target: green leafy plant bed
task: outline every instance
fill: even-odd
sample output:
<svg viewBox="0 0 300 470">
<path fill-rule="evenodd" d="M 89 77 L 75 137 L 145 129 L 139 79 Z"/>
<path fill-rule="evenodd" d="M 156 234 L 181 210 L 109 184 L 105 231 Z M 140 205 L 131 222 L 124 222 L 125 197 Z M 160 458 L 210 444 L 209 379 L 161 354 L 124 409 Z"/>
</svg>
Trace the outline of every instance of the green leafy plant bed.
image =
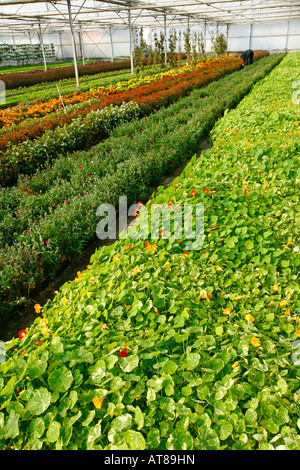
<svg viewBox="0 0 300 470">
<path fill-rule="evenodd" d="M 186 251 L 186 238 L 176 239 L 172 228 L 170 238 L 142 240 L 125 239 L 97 251 L 85 272 L 78 272 L 75 280 L 64 285 L 53 301 L 43 307 L 35 305 L 37 316 L 33 326 L 6 344 L 6 360 L 0 367 L 0 442 L 1 448 L 27 449 L 228 450 L 300 449 L 299 424 L 300 406 L 297 338 L 300 334 L 299 261 L 299 149 L 298 104 L 294 102 L 292 84 L 299 79 L 300 54 L 288 54 L 269 76 L 257 84 L 236 109 L 229 112 L 215 125 L 212 136 L 214 142 L 211 151 L 191 160 L 185 170 L 167 190 L 162 189 L 148 204 L 204 204 L 204 244 L 201 250 Z"/>
<path fill-rule="evenodd" d="M 241 62 L 227 57 L 213 61 L 200 63 L 198 67 L 191 71 L 178 75 L 160 78 L 145 85 L 110 95 L 90 100 L 77 106 L 71 106 L 65 114 L 62 110 L 56 114 L 51 114 L 32 123 L 30 127 L 17 127 L 16 131 L 9 132 L 1 135 L 0 147 L 5 151 L 0 156 L 0 183 L 4 186 L 13 184 L 19 175 L 33 173 L 37 165 L 42 165 L 48 160 L 55 158 L 64 152 L 75 151 L 85 149 L 107 137 L 105 126 L 99 116 L 105 115 L 107 109 L 111 106 L 115 107 L 133 101 L 140 106 L 140 117 L 147 115 L 163 107 L 168 106 L 183 97 L 191 93 L 193 89 L 202 88 L 214 81 L 241 68 Z"/>
<path fill-rule="evenodd" d="M 225 110 L 236 105 L 249 91 L 254 83 L 260 79 L 282 59 L 280 55 L 265 58 L 245 70 L 231 74 L 201 90 L 196 90 L 173 105 L 140 120 L 135 119 L 114 129 L 110 138 L 87 152 L 81 152 L 59 158 L 45 169 L 37 172 L 34 176 L 20 181 L 16 187 L 0 190 L 0 253 L 1 267 L 0 274 L 1 322 L 7 321 L 11 312 L 26 302 L 33 290 L 46 280 L 54 276 L 57 270 L 68 258 L 72 258 L 82 251 L 86 244 L 94 239 L 97 222 L 96 209 L 102 203 L 118 204 L 120 194 L 127 194 L 129 204 L 148 200 L 151 186 L 159 184 L 163 176 L 172 172 L 197 152 L 199 144 Z"/>
</svg>

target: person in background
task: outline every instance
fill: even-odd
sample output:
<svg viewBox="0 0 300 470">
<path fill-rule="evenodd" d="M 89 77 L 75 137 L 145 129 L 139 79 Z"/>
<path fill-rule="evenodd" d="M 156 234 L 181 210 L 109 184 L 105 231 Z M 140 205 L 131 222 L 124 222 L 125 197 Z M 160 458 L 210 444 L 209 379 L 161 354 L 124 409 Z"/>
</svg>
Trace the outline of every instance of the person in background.
<svg viewBox="0 0 300 470">
<path fill-rule="evenodd" d="M 251 49 L 244 51 L 240 56 L 244 63 L 243 65 L 245 66 L 246 65 L 253 64 L 253 61 L 254 51 Z"/>
</svg>

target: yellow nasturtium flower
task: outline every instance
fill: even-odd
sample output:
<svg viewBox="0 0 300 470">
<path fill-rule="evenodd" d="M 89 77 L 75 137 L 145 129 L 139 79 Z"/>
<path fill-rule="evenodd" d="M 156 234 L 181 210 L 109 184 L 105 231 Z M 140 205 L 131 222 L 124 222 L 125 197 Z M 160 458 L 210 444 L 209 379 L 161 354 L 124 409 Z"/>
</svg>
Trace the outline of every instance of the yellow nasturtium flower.
<svg viewBox="0 0 300 470">
<path fill-rule="evenodd" d="M 140 270 L 139 266 L 135 266 L 135 268 L 133 270 L 133 274 L 135 275 L 140 272 Z"/>
<path fill-rule="evenodd" d="M 201 298 L 205 298 L 206 299 L 207 298 L 207 294 L 206 290 L 201 290 L 200 292 L 200 296 Z"/>
<path fill-rule="evenodd" d="M 255 337 L 252 337 L 250 341 L 253 346 L 258 347 L 260 344 L 260 339 Z"/>
<path fill-rule="evenodd" d="M 245 319 L 251 322 L 254 322 L 254 319 L 252 315 L 250 314 L 246 314 L 245 317 Z"/>
<path fill-rule="evenodd" d="M 99 398 L 96 396 L 95 396 L 92 401 L 93 401 L 93 403 L 96 409 L 101 409 L 104 398 Z"/>
<path fill-rule="evenodd" d="M 273 293 L 277 293 L 279 288 L 278 285 L 274 285 L 272 288 Z"/>
<path fill-rule="evenodd" d="M 42 308 L 40 304 L 35 304 L 34 307 L 36 313 L 39 314 L 41 312 Z"/>
</svg>

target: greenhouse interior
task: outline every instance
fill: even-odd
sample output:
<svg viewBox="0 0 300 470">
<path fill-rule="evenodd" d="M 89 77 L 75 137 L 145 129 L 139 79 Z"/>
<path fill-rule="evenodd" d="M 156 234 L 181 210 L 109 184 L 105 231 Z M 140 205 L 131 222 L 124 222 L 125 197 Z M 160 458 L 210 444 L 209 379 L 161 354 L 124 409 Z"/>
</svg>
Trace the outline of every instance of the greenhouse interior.
<svg viewBox="0 0 300 470">
<path fill-rule="evenodd" d="M 200 465 L 201 451 L 300 450 L 300 0 L 57 0 L 0 0 L 0 450 L 98 450 L 101 463 L 112 465 Z"/>
</svg>

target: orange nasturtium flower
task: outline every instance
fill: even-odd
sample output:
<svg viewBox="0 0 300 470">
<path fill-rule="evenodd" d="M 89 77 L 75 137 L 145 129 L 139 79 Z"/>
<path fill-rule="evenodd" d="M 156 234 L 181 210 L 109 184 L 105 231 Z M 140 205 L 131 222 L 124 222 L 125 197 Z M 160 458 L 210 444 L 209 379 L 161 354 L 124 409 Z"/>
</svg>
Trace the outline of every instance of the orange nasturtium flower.
<svg viewBox="0 0 300 470">
<path fill-rule="evenodd" d="M 272 291 L 275 293 L 277 293 L 279 288 L 278 285 L 274 285 L 272 288 Z"/>
<path fill-rule="evenodd" d="M 255 337 L 252 337 L 250 341 L 253 346 L 258 347 L 260 344 L 260 339 Z"/>
<path fill-rule="evenodd" d="M 222 271 L 222 267 L 219 265 L 216 266 L 216 271 Z"/>
<path fill-rule="evenodd" d="M 104 398 L 99 398 L 96 396 L 95 396 L 92 401 L 93 401 L 93 403 L 96 409 L 101 409 Z"/>
<path fill-rule="evenodd" d="M 281 300 L 280 303 L 280 307 L 282 307 L 288 304 L 287 303 L 287 302 L 283 300 Z"/>
<path fill-rule="evenodd" d="M 299 337 L 300 337 L 300 330 L 296 330 L 295 333 L 296 336 Z"/>
<path fill-rule="evenodd" d="M 231 309 L 227 307 L 227 308 L 224 309 L 223 312 L 224 315 L 229 315 L 231 313 Z"/>
<path fill-rule="evenodd" d="M 115 262 L 119 261 L 119 254 L 117 254 L 113 256 L 113 261 Z"/>
<path fill-rule="evenodd" d="M 157 246 L 154 244 L 152 245 L 148 243 L 146 247 L 146 252 L 150 252 L 155 251 L 157 250 Z"/>
<path fill-rule="evenodd" d="M 34 307 L 36 313 L 39 314 L 41 312 L 42 308 L 40 304 L 35 304 Z"/>
</svg>

